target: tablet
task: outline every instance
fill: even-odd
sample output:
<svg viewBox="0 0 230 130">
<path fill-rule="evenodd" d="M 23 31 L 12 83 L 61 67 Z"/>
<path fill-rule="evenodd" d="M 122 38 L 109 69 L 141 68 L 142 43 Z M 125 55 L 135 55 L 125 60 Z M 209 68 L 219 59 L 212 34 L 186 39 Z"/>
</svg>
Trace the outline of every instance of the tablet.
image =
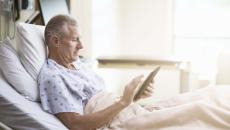
<svg viewBox="0 0 230 130">
<path fill-rule="evenodd" d="M 159 66 L 153 70 L 147 77 L 144 81 L 143 83 L 137 92 L 134 97 L 134 100 L 137 100 L 139 97 L 140 99 L 140 97 L 145 90 L 147 86 L 148 87 L 149 84 L 153 79 L 160 69 L 160 66 Z"/>
</svg>

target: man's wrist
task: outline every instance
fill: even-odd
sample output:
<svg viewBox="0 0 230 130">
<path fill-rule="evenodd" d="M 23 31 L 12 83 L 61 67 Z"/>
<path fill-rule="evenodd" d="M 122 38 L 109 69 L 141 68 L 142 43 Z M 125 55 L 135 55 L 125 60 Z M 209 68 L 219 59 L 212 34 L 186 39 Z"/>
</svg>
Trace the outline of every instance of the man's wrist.
<svg viewBox="0 0 230 130">
<path fill-rule="evenodd" d="M 125 101 L 120 100 L 116 103 L 119 105 L 123 108 L 127 107 L 129 104 L 124 102 Z"/>
</svg>

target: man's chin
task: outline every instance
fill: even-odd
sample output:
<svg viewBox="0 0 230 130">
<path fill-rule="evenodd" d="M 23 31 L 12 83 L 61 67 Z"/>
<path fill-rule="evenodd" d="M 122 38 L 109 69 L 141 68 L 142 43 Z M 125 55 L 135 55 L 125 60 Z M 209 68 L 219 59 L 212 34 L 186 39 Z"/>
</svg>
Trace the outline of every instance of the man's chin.
<svg viewBox="0 0 230 130">
<path fill-rule="evenodd" d="M 79 56 L 75 56 L 75 58 L 74 56 L 72 60 L 75 61 L 79 59 Z"/>
</svg>

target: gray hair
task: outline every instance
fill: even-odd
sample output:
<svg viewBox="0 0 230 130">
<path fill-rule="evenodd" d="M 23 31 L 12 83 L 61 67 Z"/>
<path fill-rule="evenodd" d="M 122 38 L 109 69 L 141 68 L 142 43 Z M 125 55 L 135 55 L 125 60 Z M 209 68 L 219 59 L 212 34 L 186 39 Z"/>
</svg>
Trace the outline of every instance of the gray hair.
<svg viewBox="0 0 230 130">
<path fill-rule="evenodd" d="M 58 15 L 54 16 L 54 17 L 50 19 L 45 28 L 45 33 L 44 35 L 46 44 L 48 45 L 51 37 L 52 35 L 56 35 L 60 37 L 61 38 L 65 37 L 66 35 L 66 33 L 64 29 L 63 30 L 64 25 L 70 25 L 77 26 L 77 23 L 75 19 L 67 15 Z"/>
</svg>

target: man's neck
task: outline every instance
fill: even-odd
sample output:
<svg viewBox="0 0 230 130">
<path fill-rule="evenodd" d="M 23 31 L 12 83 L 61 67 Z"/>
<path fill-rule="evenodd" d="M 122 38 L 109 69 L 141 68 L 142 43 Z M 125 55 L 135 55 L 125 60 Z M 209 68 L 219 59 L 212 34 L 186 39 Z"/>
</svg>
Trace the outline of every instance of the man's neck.
<svg viewBox="0 0 230 130">
<path fill-rule="evenodd" d="M 66 68 L 71 69 L 75 69 L 74 65 L 70 62 L 65 61 L 64 58 L 58 57 L 58 56 L 53 54 L 49 54 L 48 57 L 48 58 L 53 60 L 59 64 L 60 65 L 64 66 Z"/>
</svg>

